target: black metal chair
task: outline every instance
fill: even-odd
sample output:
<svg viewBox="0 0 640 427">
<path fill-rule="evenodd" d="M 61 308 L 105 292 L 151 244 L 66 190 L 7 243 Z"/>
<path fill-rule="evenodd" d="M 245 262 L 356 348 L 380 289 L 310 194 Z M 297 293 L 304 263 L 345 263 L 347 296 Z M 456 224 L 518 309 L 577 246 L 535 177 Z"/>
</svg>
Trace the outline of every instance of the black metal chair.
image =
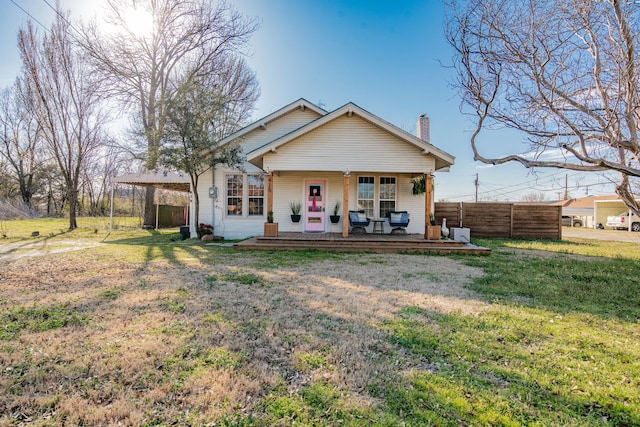
<svg viewBox="0 0 640 427">
<path fill-rule="evenodd" d="M 407 235 L 406 228 L 410 221 L 410 214 L 406 211 L 390 211 L 387 215 L 389 223 L 392 228 L 391 234 L 402 235 Z"/>
<path fill-rule="evenodd" d="M 365 234 L 367 233 L 365 228 L 370 224 L 370 220 L 366 216 L 364 210 L 360 211 L 349 211 L 349 222 L 352 228 L 351 230 L 351 234 Z"/>
</svg>

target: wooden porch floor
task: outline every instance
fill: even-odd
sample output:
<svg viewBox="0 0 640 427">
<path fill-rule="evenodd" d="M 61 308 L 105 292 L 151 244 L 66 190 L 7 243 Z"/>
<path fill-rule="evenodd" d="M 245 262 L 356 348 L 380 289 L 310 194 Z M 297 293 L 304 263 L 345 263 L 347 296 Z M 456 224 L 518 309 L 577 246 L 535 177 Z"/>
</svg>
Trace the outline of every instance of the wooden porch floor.
<svg viewBox="0 0 640 427">
<path fill-rule="evenodd" d="M 304 233 L 282 232 L 276 237 L 254 237 L 235 244 L 234 248 L 240 250 L 307 250 L 311 249 L 344 252 L 360 252 L 393 253 L 403 252 L 416 253 L 465 253 L 485 255 L 490 254 L 490 249 L 466 243 L 449 240 L 426 240 L 422 234 L 399 235 L 381 234 L 357 234 L 343 237 L 341 233 Z"/>
</svg>

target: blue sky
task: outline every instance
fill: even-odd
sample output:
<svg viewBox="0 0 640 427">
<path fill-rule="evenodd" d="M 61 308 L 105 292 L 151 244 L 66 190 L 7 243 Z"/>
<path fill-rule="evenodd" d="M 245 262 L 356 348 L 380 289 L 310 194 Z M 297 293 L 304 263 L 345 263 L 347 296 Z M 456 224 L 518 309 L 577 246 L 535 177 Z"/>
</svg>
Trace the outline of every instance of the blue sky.
<svg viewBox="0 0 640 427">
<path fill-rule="evenodd" d="M 229 0 L 239 11 L 260 21 L 260 28 L 252 38 L 248 62 L 256 72 L 261 85 L 261 95 L 255 114 L 256 120 L 301 97 L 332 111 L 350 101 L 413 134 L 418 115 L 427 114 L 431 121 L 431 142 L 457 158 L 450 172 L 436 174 L 436 200 L 471 201 L 475 198 L 474 179 L 479 174 L 479 200 L 519 200 L 522 195 L 534 191 L 543 192 L 548 200 L 556 199 L 563 194 L 566 177 L 571 197 L 583 197 L 589 184 L 589 194 L 609 194 L 612 187 L 598 184 L 603 181 L 599 176 L 554 169 L 538 169 L 535 174 L 516 164 L 491 167 L 473 161 L 469 140 L 473 126 L 468 117 L 460 112 L 460 95 L 449 86 L 453 76 L 450 68 L 453 52 L 444 38 L 444 10 L 440 1 L 418 0 L 388 1 L 335 0 Z M 16 42 L 17 29 L 31 19 L 10 0 L 6 0 L 0 24 L 0 88 L 12 83 L 20 68 Z M 508 132 L 485 134 L 481 147 L 487 156 L 528 151 L 519 136 Z M 54 5 L 54 0 L 12 0 L 45 25 L 51 22 L 52 13 L 46 1 Z M 61 7 L 71 10 L 72 17 L 88 17 L 99 13 L 101 0 L 60 0 Z"/>
</svg>

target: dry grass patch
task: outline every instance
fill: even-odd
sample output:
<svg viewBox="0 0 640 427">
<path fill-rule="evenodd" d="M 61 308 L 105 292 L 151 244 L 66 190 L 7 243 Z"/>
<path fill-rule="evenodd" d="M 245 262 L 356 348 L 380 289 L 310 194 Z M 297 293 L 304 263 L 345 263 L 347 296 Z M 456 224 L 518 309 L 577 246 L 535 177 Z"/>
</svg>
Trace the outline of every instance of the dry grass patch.
<svg viewBox="0 0 640 427">
<path fill-rule="evenodd" d="M 44 425 L 50 422 L 87 425 L 198 424 L 251 415 L 269 424 L 269 406 L 299 392 L 316 402 L 339 402 L 342 407 L 367 412 L 381 403 L 366 392 L 372 380 L 395 377 L 398 365 L 413 364 L 410 358 L 398 354 L 379 325 L 410 304 L 432 310 L 473 312 L 484 308 L 463 285 L 481 272 L 448 259 L 408 255 L 360 255 L 334 260 L 322 260 L 278 268 L 255 267 L 265 262 L 262 254 L 237 254 L 224 250 L 130 247 L 105 248 L 4 262 L 0 275 L 1 308 L 66 305 L 85 321 L 44 331 L 18 330 L 14 339 L 0 341 L 0 364 L 8 368 L 1 374 L 0 423 L 26 421 Z"/>
</svg>

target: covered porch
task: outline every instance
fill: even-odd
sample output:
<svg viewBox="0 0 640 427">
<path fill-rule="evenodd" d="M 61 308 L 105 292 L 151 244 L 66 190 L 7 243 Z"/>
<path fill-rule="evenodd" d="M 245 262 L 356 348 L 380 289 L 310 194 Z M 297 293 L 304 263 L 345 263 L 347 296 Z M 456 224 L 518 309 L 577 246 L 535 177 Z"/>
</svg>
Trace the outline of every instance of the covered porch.
<svg viewBox="0 0 640 427">
<path fill-rule="evenodd" d="M 388 234 L 393 228 L 386 214 L 391 211 L 404 211 L 410 214 L 411 227 L 406 227 L 409 234 L 421 234 L 423 239 L 428 239 L 427 229 L 434 211 L 433 176 L 429 173 L 422 174 L 417 173 L 341 172 L 328 171 L 318 172 L 288 171 L 269 171 L 265 178 L 265 195 L 266 211 L 274 213 L 275 222 L 279 222 L 281 232 L 317 233 L 324 234 L 338 233 L 344 238 L 351 236 L 353 229 L 349 220 L 349 211 L 363 211 L 370 220 L 370 224 L 367 228 L 369 233 Z M 292 224 L 290 220 L 290 206 L 292 202 L 302 201 L 301 224 Z M 412 194 L 412 180 L 420 176 L 424 177 L 424 193 L 417 196 Z M 335 213 L 339 218 L 338 222 L 330 224 L 329 219 L 335 208 L 339 206 L 339 210 Z M 311 192 L 317 190 L 317 197 Z"/>
<path fill-rule="evenodd" d="M 312 233 L 282 232 L 276 237 L 257 236 L 235 244 L 234 248 L 238 250 L 322 250 L 340 252 L 405 253 L 421 253 L 438 254 L 461 253 L 484 255 L 490 254 L 490 249 L 467 243 L 450 240 L 426 240 L 423 235 L 417 234 L 402 235 L 380 234 L 351 234 L 344 236 L 340 233 L 331 232 L 325 233 Z"/>
</svg>

